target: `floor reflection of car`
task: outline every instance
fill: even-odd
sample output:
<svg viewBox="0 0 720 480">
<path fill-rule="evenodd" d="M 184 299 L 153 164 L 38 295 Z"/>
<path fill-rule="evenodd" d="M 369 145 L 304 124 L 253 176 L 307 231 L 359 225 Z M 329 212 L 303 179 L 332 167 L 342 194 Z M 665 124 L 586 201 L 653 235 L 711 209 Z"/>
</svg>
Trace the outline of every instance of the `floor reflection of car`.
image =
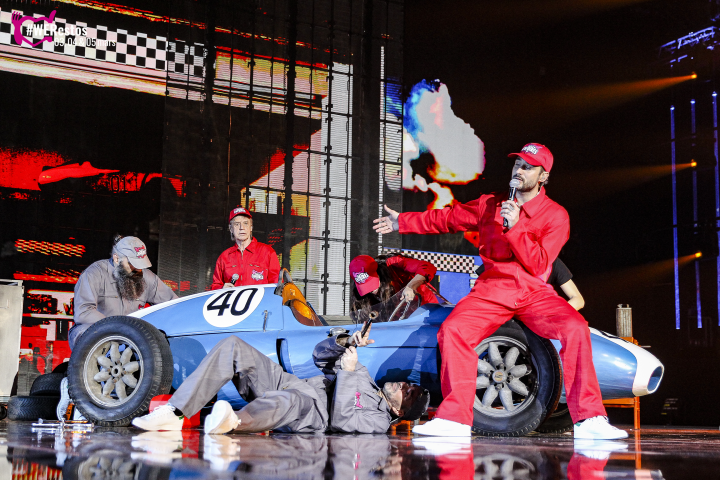
<svg viewBox="0 0 720 480">
<path fill-rule="evenodd" d="M 101 425 L 124 425 L 147 410 L 151 398 L 178 386 L 187 377 L 215 344 L 230 335 L 237 335 L 278 363 L 287 371 L 303 378 L 320 374 L 311 357 L 313 346 L 329 335 L 357 330 L 363 320 L 347 317 L 344 325 L 332 326 L 312 308 L 284 270 L 279 284 L 241 287 L 200 293 L 141 310 L 130 317 L 105 319 L 87 331 L 75 347 L 69 369 L 70 393 L 81 412 Z M 537 429 L 563 400 L 562 376 L 557 343 L 538 337 L 520 323 L 509 322 L 477 347 L 478 357 L 477 395 L 474 407 L 474 427 L 476 432 L 487 435 L 522 435 Z M 398 296 L 378 306 L 371 335 L 376 343 L 359 350 L 359 358 L 379 384 L 389 381 L 411 381 L 420 383 L 431 391 L 433 406 L 441 401 L 437 330 L 454 306 L 450 305 L 400 305 Z M 646 395 L 657 390 L 663 374 L 663 365 L 646 350 L 609 334 L 591 329 L 594 361 L 604 399 Z M 217 395 L 237 407 L 244 403 L 230 382 Z"/>
</svg>

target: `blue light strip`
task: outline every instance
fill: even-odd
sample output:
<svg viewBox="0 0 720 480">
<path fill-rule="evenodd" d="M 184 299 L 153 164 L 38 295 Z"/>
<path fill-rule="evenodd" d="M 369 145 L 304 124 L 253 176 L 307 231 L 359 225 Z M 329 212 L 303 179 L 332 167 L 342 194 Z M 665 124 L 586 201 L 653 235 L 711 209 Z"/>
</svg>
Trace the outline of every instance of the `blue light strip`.
<svg viewBox="0 0 720 480">
<path fill-rule="evenodd" d="M 714 147 L 714 151 L 716 162 L 715 169 L 715 189 L 716 223 L 716 227 L 720 228 L 720 172 L 717 164 L 718 152 L 718 125 L 717 102 L 717 93 L 713 92 L 712 96 L 713 106 L 713 118 L 714 136 L 715 142 Z M 716 260 L 717 264 L 718 282 L 717 286 L 718 296 L 718 311 L 720 314 L 720 256 L 718 256 Z M 720 248 L 720 239 L 719 241 L 719 250 Z M 718 323 L 720 326 L 720 317 Z"/>
<path fill-rule="evenodd" d="M 674 288 L 675 303 L 676 329 L 680 329 L 680 310 L 679 287 L 679 275 L 678 252 L 677 215 L 676 159 L 675 130 L 674 105 L 670 109 L 671 131 L 671 151 L 672 173 L 671 177 L 672 181 L 673 226 L 674 254 L 674 274 L 675 290 Z"/>
<path fill-rule="evenodd" d="M 694 264 L 695 270 L 696 292 L 697 327 L 702 329 L 702 315 L 700 289 L 700 266 L 699 259 L 696 258 Z M 698 201 L 697 178 L 697 168 L 693 166 L 692 176 L 693 198 L 693 224 L 696 229 L 698 226 Z M 696 131 L 696 117 L 695 102 L 694 98 L 691 102 L 691 132 L 693 136 L 693 142 L 698 141 L 695 137 Z M 698 160 L 693 158 L 693 162 Z"/>
<path fill-rule="evenodd" d="M 696 292 L 697 316 L 697 327 L 702 329 L 702 315 L 701 308 L 700 285 L 700 271 L 699 262 L 697 259 L 695 262 L 695 270 Z"/>
</svg>

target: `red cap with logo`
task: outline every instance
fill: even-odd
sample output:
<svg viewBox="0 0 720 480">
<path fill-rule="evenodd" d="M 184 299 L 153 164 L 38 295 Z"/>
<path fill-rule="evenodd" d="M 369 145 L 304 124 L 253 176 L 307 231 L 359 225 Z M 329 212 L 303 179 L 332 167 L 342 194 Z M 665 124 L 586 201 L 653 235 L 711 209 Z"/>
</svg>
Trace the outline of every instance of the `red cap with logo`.
<svg viewBox="0 0 720 480">
<path fill-rule="evenodd" d="M 229 217 L 229 223 L 234 218 L 237 216 L 244 216 L 249 218 L 252 219 L 252 216 L 250 212 L 246 209 L 242 207 L 237 207 L 231 211 Z"/>
<path fill-rule="evenodd" d="M 546 172 L 550 172 L 553 164 L 553 156 L 546 146 L 536 143 L 529 143 L 522 148 L 521 152 L 508 154 L 508 157 L 518 156 L 522 158 L 531 165 L 536 166 L 542 166 Z"/>
<path fill-rule="evenodd" d="M 378 264 L 373 258 L 367 255 L 361 255 L 356 257 L 350 262 L 349 267 L 350 275 L 355 283 L 357 290 L 362 297 L 380 287 L 380 280 L 377 272 Z"/>
</svg>

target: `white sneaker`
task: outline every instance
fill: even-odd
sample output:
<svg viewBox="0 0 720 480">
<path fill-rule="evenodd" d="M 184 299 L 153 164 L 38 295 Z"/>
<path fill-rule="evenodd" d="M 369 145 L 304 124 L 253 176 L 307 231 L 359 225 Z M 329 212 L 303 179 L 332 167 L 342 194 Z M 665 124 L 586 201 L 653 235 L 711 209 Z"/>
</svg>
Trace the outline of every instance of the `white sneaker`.
<svg viewBox="0 0 720 480">
<path fill-rule="evenodd" d="M 434 419 L 424 424 L 413 427 L 412 432 L 416 434 L 432 436 L 457 437 L 471 437 L 471 426 L 439 418 L 434 418 Z"/>
<path fill-rule="evenodd" d="M 210 462 L 212 470 L 226 471 L 232 462 L 237 459 L 242 447 L 232 438 L 220 435 L 211 435 L 205 434 L 203 444 L 203 459 Z"/>
<path fill-rule="evenodd" d="M 574 425 L 574 438 L 579 439 L 604 440 L 614 440 L 628 437 L 628 433 L 609 424 L 607 417 L 603 416 L 596 416 L 587 419 Z"/>
<path fill-rule="evenodd" d="M 234 412 L 230 404 L 227 401 L 221 400 L 216 402 L 210 414 L 205 418 L 204 427 L 205 434 L 223 434 L 233 430 L 240 424 L 240 420 Z"/>
<path fill-rule="evenodd" d="M 179 431 L 166 431 L 162 432 L 150 431 L 133 436 L 131 442 L 131 446 L 136 449 L 142 450 L 142 452 L 131 452 L 131 458 L 135 460 L 142 460 L 154 463 L 169 464 L 175 459 L 182 458 L 183 444 L 183 434 Z"/>
<path fill-rule="evenodd" d="M 424 454 L 437 456 L 465 451 L 470 451 L 471 439 L 468 435 L 467 437 L 453 437 L 449 438 L 437 437 L 418 437 L 412 439 L 412 444 L 415 449 L 413 455 Z M 421 451 L 418 447 L 425 449 Z"/>
<path fill-rule="evenodd" d="M 56 408 L 56 413 L 58 420 L 62 420 L 66 418 L 66 414 L 71 400 L 69 396 L 68 385 L 68 381 L 67 376 L 61 380 L 60 389 L 60 400 Z"/>
<path fill-rule="evenodd" d="M 621 451 L 626 451 L 628 448 L 628 444 L 623 442 L 608 440 L 575 439 L 574 444 L 574 450 L 586 457 L 598 460 L 606 460 L 610 458 L 611 453 Z"/>
<path fill-rule="evenodd" d="M 179 417 L 174 413 L 176 408 L 169 404 L 165 404 L 157 407 L 150 413 L 132 420 L 132 424 L 139 428 L 150 431 L 165 430 L 173 431 L 182 430 L 184 421 L 184 417 Z"/>
</svg>

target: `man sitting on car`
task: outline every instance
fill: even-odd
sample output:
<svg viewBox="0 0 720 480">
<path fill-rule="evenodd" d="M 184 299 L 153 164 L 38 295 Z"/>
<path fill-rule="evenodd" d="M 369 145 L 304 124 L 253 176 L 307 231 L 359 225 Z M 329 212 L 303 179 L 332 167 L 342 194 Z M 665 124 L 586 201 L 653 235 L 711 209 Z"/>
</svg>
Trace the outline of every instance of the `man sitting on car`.
<svg viewBox="0 0 720 480">
<path fill-rule="evenodd" d="M 182 430 L 184 416 L 194 416 L 229 381 L 235 378 L 234 383 L 240 394 L 249 404 L 235 413 L 228 402 L 222 400 L 215 403 L 211 413 L 205 419 L 204 429 L 206 434 L 220 434 L 232 431 L 246 433 L 269 431 L 308 433 L 330 431 L 350 433 L 385 433 L 396 420 L 416 420 L 425 412 L 429 403 L 429 392 L 418 385 L 401 382 L 388 382 L 381 388 L 377 386 L 365 367 L 359 363 L 356 348 L 370 344 L 369 329 L 363 338 L 358 330 L 353 336 L 339 335 L 324 340 L 315 347 L 313 357 L 315 364 L 325 374 L 302 380 L 284 371 L 280 366 L 236 336 L 231 336 L 217 344 L 180 386 L 166 405 L 155 408 L 151 413 L 133 420 L 133 425 L 145 430 Z"/>
</svg>

